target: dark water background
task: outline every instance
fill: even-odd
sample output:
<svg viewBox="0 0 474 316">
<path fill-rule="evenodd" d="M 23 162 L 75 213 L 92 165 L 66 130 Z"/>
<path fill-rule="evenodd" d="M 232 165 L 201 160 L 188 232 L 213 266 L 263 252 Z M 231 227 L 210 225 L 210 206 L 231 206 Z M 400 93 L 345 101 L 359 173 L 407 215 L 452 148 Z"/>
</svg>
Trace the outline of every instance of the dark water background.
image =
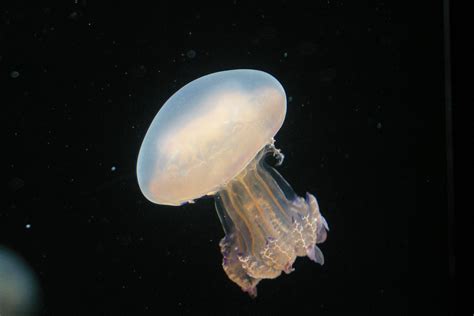
<svg viewBox="0 0 474 316">
<path fill-rule="evenodd" d="M 21 0 L 0 11 L 0 79 L 3 126 L 7 141 L 4 145 L 6 197 L 3 201 L 0 213 L 0 243 L 24 257 L 38 277 L 43 293 L 42 315 L 132 315 L 169 313 L 288 313 L 361 312 L 383 315 L 390 313 L 406 314 L 419 308 L 426 313 L 445 309 L 447 302 L 442 282 L 446 273 L 446 175 L 442 3 L 434 2 L 428 7 L 413 3 L 403 5 L 396 1 L 314 1 L 304 4 L 282 1 L 254 4 L 237 0 L 227 0 L 214 4 L 202 2 L 159 2 L 147 7 L 130 2 L 121 4 L 80 0 L 40 5 Z M 288 96 L 287 118 L 275 140 L 287 157 L 279 170 L 299 195 L 314 193 L 331 228 L 327 242 L 321 245 L 327 261 L 323 268 L 302 257 L 295 262 L 296 272 L 259 283 L 257 299 L 252 300 L 229 280 L 222 269 L 218 241 L 224 236 L 211 198 L 178 208 L 152 205 L 140 193 L 135 176 L 136 156 L 149 124 L 165 100 L 184 84 L 205 74 L 233 68 L 253 68 L 271 73 L 283 84 Z"/>
</svg>

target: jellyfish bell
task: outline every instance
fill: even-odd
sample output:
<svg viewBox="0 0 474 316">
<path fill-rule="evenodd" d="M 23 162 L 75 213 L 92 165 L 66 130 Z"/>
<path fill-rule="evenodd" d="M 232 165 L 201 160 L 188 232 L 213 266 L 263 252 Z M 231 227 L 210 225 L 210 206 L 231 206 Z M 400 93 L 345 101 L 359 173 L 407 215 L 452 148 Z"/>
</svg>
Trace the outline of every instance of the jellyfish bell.
<svg viewBox="0 0 474 316">
<path fill-rule="evenodd" d="M 256 155 L 265 145 L 270 143 L 282 124 L 286 113 L 286 101 L 284 89 L 275 78 L 264 72 L 252 70 L 234 70 L 215 73 L 200 78 L 186 85 L 174 94 L 162 107 L 152 122 L 140 148 L 137 166 L 138 181 L 143 194 L 151 201 L 159 204 L 178 205 L 218 191 L 226 183 L 235 177 Z"/>
<path fill-rule="evenodd" d="M 262 71 L 246 69 L 217 72 L 197 79 L 184 86 L 168 99 L 153 120 L 142 142 L 137 161 L 137 177 L 140 188 L 145 197 L 153 203 L 177 206 L 206 195 L 214 195 L 217 212 L 226 235 L 220 242 L 221 251 L 223 255 L 223 267 L 229 278 L 252 296 L 256 296 L 256 285 L 260 280 L 275 278 L 283 272 L 292 272 L 292 265 L 297 256 L 307 256 L 311 259 L 322 264 L 325 260 L 316 244 L 323 242 L 326 237 L 327 223 L 321 215 L 315 198 L 310 193 L 304 198 L 299 197 L 281 175 L 265 162 L 265 157 L 272 153 L 282 162 L 283 156 L 274 146 L 274 137 L 282 125 L 286 114 L 286 96 L 283 87 L 273 76 Z"/>
<path fill-rule="evenodd" d="M 38 281 L 34 273 L 27 263 L 18 255 L 12 251 L 0 245 L 0 315 L 11 315 L 16 316 L 23 315 L 35 315 L 39 312 L 40 294 Z"/>
</svg>

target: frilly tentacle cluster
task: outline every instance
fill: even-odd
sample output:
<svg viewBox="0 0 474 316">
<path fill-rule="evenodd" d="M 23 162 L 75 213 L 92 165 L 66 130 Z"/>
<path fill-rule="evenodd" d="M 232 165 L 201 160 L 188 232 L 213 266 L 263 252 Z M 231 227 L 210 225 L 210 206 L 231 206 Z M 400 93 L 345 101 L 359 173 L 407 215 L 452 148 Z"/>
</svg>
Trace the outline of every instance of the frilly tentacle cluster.
<svg viewBox="0 0 474 316">
<path fill-rule="evenodd" d="M 220 192 L 216 195 L 216 208 L 224 228 L 226 235 L 220 242 L 220 246 L 223 257 L 223 267 L 229 278 L 254 298 L 257 294 L 256 287 L 260 280 L 277 278 L 282 272 L 289 273 L 293 271 L 292 265 L 298 256 L 307 256 L 312 260 L 320 264 L 324 264 L 324 257 L 317 244 L 324 242 L 327 236 L 328 226 L 326 221 L 320 212 L 316 198 L 307 192 L 305 198 L 297 196 L 279 173 L 264 162 L 265 155 L 272 153 L 280 164 L 284 158 L 281 152 L 275 148 L 272 142 L 259 153 L 253 162 Z"/>
</svg>

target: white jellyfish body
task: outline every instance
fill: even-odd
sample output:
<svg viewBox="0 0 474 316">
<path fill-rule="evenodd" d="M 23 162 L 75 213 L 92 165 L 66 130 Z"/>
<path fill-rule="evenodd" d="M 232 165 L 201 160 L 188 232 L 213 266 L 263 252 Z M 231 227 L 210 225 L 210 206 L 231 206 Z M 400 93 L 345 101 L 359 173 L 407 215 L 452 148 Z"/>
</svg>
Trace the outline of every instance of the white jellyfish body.
<svg viewBox="0 0 474 316">
<path fill-rule="evenodd" d="M 316 244 L 325 241 L 327 224 L 321 215 L 315 197 L 308 193 L 305 200 L 296 195 L 290 186 L 277 171 L 265 163 L 265 156 L 272 154 L 282 157 L 273 145 L 275 135 L 282 125 L 286 114 L 286 97 L 284 89 L 274 77 L 262 71 L 247 69 L 240 69 L 214 73 L 194 80 L 176 92 L 162 107 L 150 125 L 139 152 L 137 164 L 137 177 L 140 188 L 145 197 L 154 203 L 177 206 L 205 195 L 215 195 L 216 209 L 226 234 L 220 244 L 223 255 L 223 266 L 229 278 L 252 296 L 256 296 L 256 285 L 261 279 L 278 277 L 282 271 L 291 272 L 293 263 L 297 256 L 307 255 L 316 262 L 323 263 L 323 256 Z"/>
<path fill-rule="evenodd" d="M 26 262 L 19 256 L 12 251 L 4 247 L 0 246 L 0 315 L 20 316 L 29 315 L 35 315 L 38 310 L 39 300 L 39 288 L 37 280 L 33 272 Z"/>
<path fill-rule="evenodd" d="M 286 112 L 286 102 L 284 90 L 275 78 L 263 72 L 251 70 L 233 70 L 220 72 L 205 76 L 186 85 L 172 96 L 163 106 L 151 124 L 145 137 L 139 155 L 137 169 L 138 180 L 143 193 L 150 201 L 161 204 L 178 205 L 216 191 L 237 174 L 253 159 L 258 151 L 271 142 L 272 138 L 282 125 Z"/>
</svg>

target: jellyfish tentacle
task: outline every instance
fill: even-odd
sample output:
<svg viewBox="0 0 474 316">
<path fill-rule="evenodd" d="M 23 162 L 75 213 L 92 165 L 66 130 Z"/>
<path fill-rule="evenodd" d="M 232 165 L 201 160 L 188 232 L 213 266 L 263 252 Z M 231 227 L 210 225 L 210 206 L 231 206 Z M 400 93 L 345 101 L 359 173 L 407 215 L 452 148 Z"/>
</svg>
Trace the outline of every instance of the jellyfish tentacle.
<svg viewBox="0 0 474 316">
<path fill-rule="evenodd" d="M 226 236 L 222 239 L 220 244 L 223 257 L 223 267 L 229 278 L 252 296 L 256 294 L 256 286 L 263 279 L 272 279 L 278 277 L 282 272 L 290 273 L 294 270 L 292 266 L 298 256 L 307 256 L 312 260 L 322 265 L 325 261 L 321 250 L 315 245 L 324 242 L 327 234 L 327 224 L 319 210 L 319 206 L 315 197 L 307 192 L 305 198 L 297 196 L 280 174 L 271 170 L 263 161 L 266 154 L 275 151 L 272 143 L 263 149 L 249 165 L 217 194 L 216 209 L 223 225 Z"/>
<path fill-rule="evenodd" d="M 313 261 L 321 265 L 324 265 L 324 256 L 322 252 L 319 247 L 315 245 L 314 247 L 310 248 L 310 250 L 308 250 L 308 257 Z"/>
</svg>

